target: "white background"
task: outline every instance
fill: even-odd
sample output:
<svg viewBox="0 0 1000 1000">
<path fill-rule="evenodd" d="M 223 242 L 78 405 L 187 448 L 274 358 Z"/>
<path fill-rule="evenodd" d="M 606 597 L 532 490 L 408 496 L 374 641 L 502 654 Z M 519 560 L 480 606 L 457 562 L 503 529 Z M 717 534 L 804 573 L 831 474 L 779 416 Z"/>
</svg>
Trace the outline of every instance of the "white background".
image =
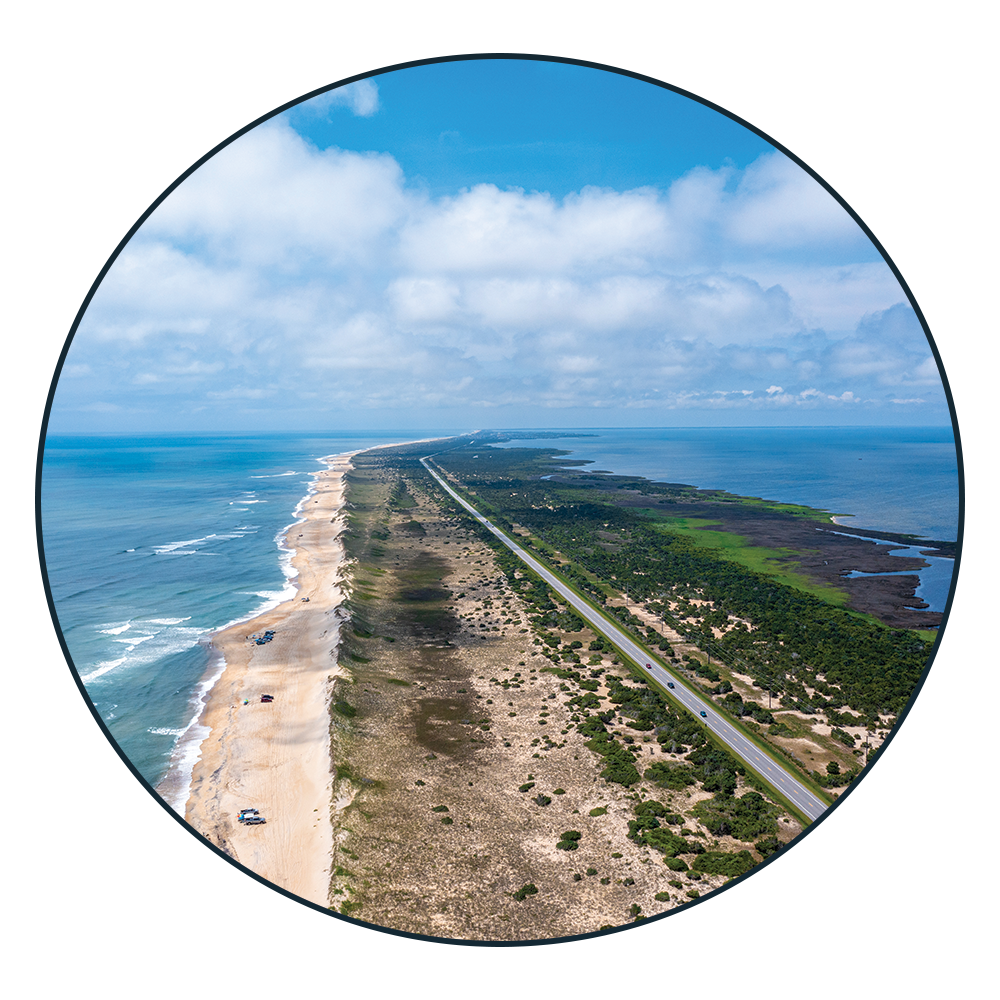
<svg viewBox="0 0 1000 1000">
<path fill-rule="evenodd" d="M 5 18 L 3 300 L 6 520 L 3 802 L 6 973 L 16 996 L 51 997 L 61 990 L 147 998 L 250 989 L 256 996 L 334 994 L 355 986 L 372 995 L 623 995 L 651 991 L 660 996 L 983 996 L 993 926 L 996 772 L 991 668 L 995 663 L 995 532 L 986 520 L 996 454 L 996 322 L 985 301 L 996 276 L 995 120 L 992 36 L 985 4 L 841 3 L 716 3 L 455 2 L 353 4 L 94 1 L 23 6 Z M 723 896 L 678 916 L 595 941 L 514 950 L 459 947 L 406 940 L 347 925 L 283 898 L 223 863 L 168 817 L 128 773 L 86 711 L 61 655 L 47 613 L 31 528 L 35 450 L 48 385 L 65 336 L 92 281 L 122 236 L 165 186 L 218 141 L 283 102 L 348 75 L 410 59 L 488 51 L 553 54 L 597 61 L 651 75 L 711 100 L 763 129 L 820 173 L 868 223 L 906 278 L 935 335 L 954 391 L 965 447 L 968 497 L 967 546 L 955 607 L 941 653 L 914 710 L 882 760 L 844 806 L 784 858 Z"/>
</svg>

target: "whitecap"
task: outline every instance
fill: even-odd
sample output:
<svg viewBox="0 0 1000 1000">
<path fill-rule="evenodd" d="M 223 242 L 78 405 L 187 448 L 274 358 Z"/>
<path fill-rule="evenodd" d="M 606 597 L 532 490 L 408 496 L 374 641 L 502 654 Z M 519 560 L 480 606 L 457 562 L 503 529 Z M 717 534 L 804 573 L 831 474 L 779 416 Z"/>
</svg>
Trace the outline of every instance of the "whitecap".
<svg viewBox="0 0 1000 1000">
<path fill-rule="evenodd" d="M 166 554 L 192 554 L 192 547 L 202 545 L 210 541 L 225 540 L 242 537 L 240 533 L 223 534 L 213 533 L 207 536 L 200 538 L 169 543 L 165 545 L 152 546 L 154 552 L 159 555 Z"/>
<path fill-rule="evenodd" d="M 100 677 L 124 663 L 128 657 L 122 657 L 116 660 L 102 662 L 97 664 L 96 668 L 86 675 L 81 676 L 81 681 L 86 684 Z"/>
<path fill-rule="evenodd" d="M 138 645 L 143 642 L 156 637 L 159 633 L 158 632 L 144 635 L 139 635 L 131 637 L 121 638 L 117 638 L 111 641 L 119 643 L 128 644 L 128 650 L 134 649 Z"/>
<path fill-rule="evenodd" d="M 117 635 L 127 630 L 132 625 L 131 620 L 123 624 L 113 626 L 103 629 L 98 629 L 99 634 Z"/>
<path fill-rule="evenodd" d="M 152 727 L 147 729 L 147 733 L 155 735 L 181 736 L 186 730 L 182 728 Z"/>
</svg>

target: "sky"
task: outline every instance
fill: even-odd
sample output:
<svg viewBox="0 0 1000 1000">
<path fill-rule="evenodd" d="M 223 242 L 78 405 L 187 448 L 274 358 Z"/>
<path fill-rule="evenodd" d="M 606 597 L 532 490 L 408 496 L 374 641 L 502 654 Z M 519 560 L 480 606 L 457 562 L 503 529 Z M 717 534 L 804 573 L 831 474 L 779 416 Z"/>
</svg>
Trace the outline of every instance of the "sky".
<svg viewBox="0 0 1000 1000">
<path fill-rule="evenodd" d="M 942 425 L 950 422 L 939 373 L 919 323 L 892 271 L 854 220 L 808 173 L 754 132 L 686 96 L 622 75 L 575 65 L 527 60 L 457 61 L 396 71 L 338 88 L 274 117 L 224 148 L 166 198 L 128 244 L 98 289 L 71 346 L 57 389 L 49 430 L 64 432 L 762 425 Z"/>
</svg>

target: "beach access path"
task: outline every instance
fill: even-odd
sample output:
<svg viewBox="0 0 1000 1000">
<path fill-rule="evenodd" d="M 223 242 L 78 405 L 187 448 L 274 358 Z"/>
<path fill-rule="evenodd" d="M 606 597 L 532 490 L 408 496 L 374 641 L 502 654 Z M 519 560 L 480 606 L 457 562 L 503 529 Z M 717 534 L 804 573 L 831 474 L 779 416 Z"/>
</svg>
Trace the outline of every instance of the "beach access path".
<svg viewBox="0 0 1000 1000">
<path fill-rule="evenodd" d="M 212 645 L 224 656 L 226 667 L 209 694 L 200 723 L 209 729 L 194 769 L 184 817 L 194 828 L 244 866 L 275 885 L 311 902 L 327 907 L 332 852 L 329 691 L 332 679 L 337 675 L 338 609 L 344 597 L 339 582 L 345 558 L 340 536 L 343 527 L 344 477 L 350 466 L 350 454 L 325 458 L 328 468 L 315 474 L 313 492 L 302 501 L 297 514 L 305 520 L 290 527 L 284 545 L 295 552 L 290 562 L 298 574 L 296 595 L 272 610 L 212 635 Z M 249 827 L 238 823 L 239 811 L 248 808 L 258 809 L 267 823 Z M 273 629 L 273 640 L 259 646 L 247 637 Z M 274 697 L 272 703 L 260 703 L 265 693 Z"/>
</svg>

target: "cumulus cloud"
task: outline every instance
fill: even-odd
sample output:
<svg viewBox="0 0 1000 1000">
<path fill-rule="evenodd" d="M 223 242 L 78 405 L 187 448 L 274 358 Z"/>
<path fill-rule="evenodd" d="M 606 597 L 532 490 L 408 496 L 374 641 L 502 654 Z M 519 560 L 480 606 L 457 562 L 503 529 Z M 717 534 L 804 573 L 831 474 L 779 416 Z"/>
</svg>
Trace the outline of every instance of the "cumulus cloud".
<svg viewBox="0 0 1000 1000">
<path fill-rule="evenodd" d="M 213 158 L 162 204 L 111 269 L 84 320 L 69 358 L 75 378 L 60 386 L 60 400 L 80 411 L 90 393 L 108 401 L 141 390 L 167 404 L 172 392 L 189 406 L 283 406 L 296 399 L 317 410 L 408 407 L 431 415 L 440 408 L 505 409 L 508 424 L 519 408 L 670 409 L 821 409 L 941 405 L 940 380 L 924 334 L 886 264 L 871 262 L 871 246 L 833 198 L 792 162 L 774 152 L 743 169 L 695 169 L 664 190 L 585 188 L 564 198 L 483 184 L 436 199 L 410 184 L 392 156 L 313 147 L 282 120 L 251 132 Z M 324 96 L 360 114 L 377 105 L 377 91 L 355 85 Z"/>
<path fill-rule="evenodd" d="M 364 79 L 329 91 L 297 106 L 296 110 L 317 116 L 327 116 L 334 108 L 346 108 L 359 117 L 371 117 L 380 109 L 379 93 L 377 83 L 370 79 Z"/>
</svg>

